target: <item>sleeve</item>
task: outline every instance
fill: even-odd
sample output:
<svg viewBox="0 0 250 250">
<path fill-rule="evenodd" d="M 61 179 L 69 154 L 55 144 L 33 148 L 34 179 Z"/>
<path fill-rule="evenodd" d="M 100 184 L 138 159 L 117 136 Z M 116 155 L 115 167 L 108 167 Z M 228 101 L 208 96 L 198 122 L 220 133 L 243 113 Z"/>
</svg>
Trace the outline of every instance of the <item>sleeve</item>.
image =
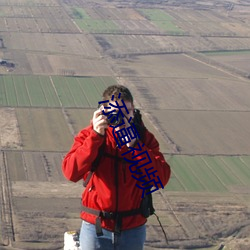
<svg viewBox="0 0 250 250">
<path fill-rule="evenodd" d="M 91 166 L 98 154 L 99 148 L 105 140 L 105 137 L 101 135 L 96 132 L 91 128 L 89 129 L 84 129 L 74 138 L 74 142 L 69 152 L 65 156 L 62 163 L 62 170 L 65 177 L 69 180 L 76 182 L 83 178 L 86 173 L 91 170 Z"/>
<path fill-rule="evenodd" d="M 147 154 L 152 162 L 146 166 L 145 167 L 149 169 L 149 168 L 153 168 L 153 169 L 149 171 L 156 171 L 158 175 L 163 186 L 165 186 L 168 182 L 170 178 L 171 173 L 171 169 L 169 165 L 164 158 L 163 154 L 160 151 L 159 144 L 154 135 L 146 129 L 145 134 L 143 141 L 144 142 L 140 142 L 140 144 L 144 144 L 143 149 L 143 151 L 147 151 Z M 137 154 L 139 159 L 140 158 L 145 157 L 145 155 L 138 156 L 142 152 L 140 151 L 135 151 L 135 155 Z M 151 178 L 145 178 L 148 180 Z"/>
</svg>

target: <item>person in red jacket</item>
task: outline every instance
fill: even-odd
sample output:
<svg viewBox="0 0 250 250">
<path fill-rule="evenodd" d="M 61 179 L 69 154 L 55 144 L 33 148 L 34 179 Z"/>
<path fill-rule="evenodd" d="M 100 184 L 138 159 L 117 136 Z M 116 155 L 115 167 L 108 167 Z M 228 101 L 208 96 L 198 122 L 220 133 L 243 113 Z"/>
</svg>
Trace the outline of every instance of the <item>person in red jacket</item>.
<svg viewBox="0 0 250 250">
<path fill-rule="evenodd" d="M 79 132 L 75 138 L 72 147 L 63 160 L 62 169 L 65 176 L 68 180 L 75 182 L 82 180 L 87 181 L 87 184 L 82 195 L 82 210 L 81 214 L 82 224 L 80 232 L 80 246 L 82 250 L 93 250 L 97 249 L 106 250 L 112 249 L 127 250 L 142 250 L 146 237 L 146 217 L 142 210 L 142 202 L 149 192 L 150 188 L 155 188 L 154 191 L 164 187 L 169 180 L 171 171 L 169 166 L 159 148 L 159 144 L 153 134 L 148 131 L 142 123 L 139 127 L 134 126 L 135 114 L 135 110 L 133 102 L 133 97 L 129 89 L 121 85 L 112 85 L 105 90 L 103 94 L 102 106 L 94 112 L 92 121 L 90 125 Z M 118 124 L 114 124 L 110 117 L 116 113 L 115 119 L 119 120 L 119 111 L 122 118 Z M 143 136 L 140 132 L 140 127 L 143 127 Z"/>
</svg>

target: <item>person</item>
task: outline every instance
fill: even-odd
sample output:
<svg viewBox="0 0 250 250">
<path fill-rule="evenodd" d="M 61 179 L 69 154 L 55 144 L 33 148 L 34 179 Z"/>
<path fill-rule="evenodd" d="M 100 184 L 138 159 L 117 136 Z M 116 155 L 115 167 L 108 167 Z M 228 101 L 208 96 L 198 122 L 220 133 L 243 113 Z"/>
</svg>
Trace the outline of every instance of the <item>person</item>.
<svg viewBox="0 0 250 250">
<path fill-rule="evenodd" d="M 159 150 L 159 144 L 153 134 L 147 130 L 142 121 L 141 128 L 143 125 L 144 133 L 141 137 L 135 126 L 132 134 L 132 129 L 135 118 L 135 111 L 133 97 L 128 88 L 122 85 L 111 85 L 103 93 L 101 107 L 93 113 L 93 118 L 90 125 L 82 130 L 75 137 L 72 147 L 63 159 L 62 168 L 64 174 L 67 179 L 74 182 L 81 180 L 89 180 L 83 192 L 82 197 L 82 208 L 81 215 L 82 223 L 80 231 L 80 246 L 82 250 L 109 250 L 113 249 L 120 250 L 142 250 L 146 239 L 146 217 L 141 212 L 141 206 L 143 198 L 142 194 L 146 195 L 141 183 L 148 183 L 150 187 L 154 186 L 157 190 L 159 182 L 153 182 L 149 179 L 157 174 L 162 188 L 166 185 L 170 177 L 171 170 L 163 155 Z M 123 123 L 116 125 L 112 125 L 110 116 L 117 115 L 120 110 L 123 116 Z M 142 180 L 142 169 L 140 164 L 145 163 L 146 156 L 148 155 L 151 168 L 147 167 L 147 171 L 146 179 Z M 132 135 L 129 141 L 128 136 L 119 137 L 118 131 L 124 131 L 125 129 L 130 130 Z M 92 168 L 96 159 L 101 155 L 94 172 Z M 137 162 L 131 165 L 135 158 Z"/>
</svg>

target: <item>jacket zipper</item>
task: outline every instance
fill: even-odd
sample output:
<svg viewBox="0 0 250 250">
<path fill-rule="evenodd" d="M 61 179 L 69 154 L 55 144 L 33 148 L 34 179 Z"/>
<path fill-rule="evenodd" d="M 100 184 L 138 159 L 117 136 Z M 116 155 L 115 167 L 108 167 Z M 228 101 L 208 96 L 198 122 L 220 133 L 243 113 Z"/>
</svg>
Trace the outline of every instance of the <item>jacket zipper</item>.
<svg viewBox="0 0 250 250">
<path fill-rule="evenodd" d="M 115 180 L 116 192 L 116 212 L 118 212 L 118 202 L 119 194 L 118 190 L 119 186 L 118 179 L 119 175 L 118 177 L 118 163 L 119 165 L 118 160 L 118 149 L 116 146 L 115 164 L 114 162 L 115 172 L 115 178 L 114 182 Z"/>
</svg>

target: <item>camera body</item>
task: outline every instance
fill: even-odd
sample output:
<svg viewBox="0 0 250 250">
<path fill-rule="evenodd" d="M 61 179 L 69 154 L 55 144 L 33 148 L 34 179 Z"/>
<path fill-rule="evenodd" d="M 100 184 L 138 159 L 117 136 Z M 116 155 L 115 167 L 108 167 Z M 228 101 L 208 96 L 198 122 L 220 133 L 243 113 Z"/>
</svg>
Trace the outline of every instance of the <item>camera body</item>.
<svg viewBox="0 0 250 250">
<path fill-rule="evenodd" d="M 118 112 L 114 111 L 110 113 L 107 117 L 108 121 L 108 125 L 116 126 L 122 123 L 123 122 L 123 118 L 124 118 L 122 113 L 120 112 Z"/>
</svg>

